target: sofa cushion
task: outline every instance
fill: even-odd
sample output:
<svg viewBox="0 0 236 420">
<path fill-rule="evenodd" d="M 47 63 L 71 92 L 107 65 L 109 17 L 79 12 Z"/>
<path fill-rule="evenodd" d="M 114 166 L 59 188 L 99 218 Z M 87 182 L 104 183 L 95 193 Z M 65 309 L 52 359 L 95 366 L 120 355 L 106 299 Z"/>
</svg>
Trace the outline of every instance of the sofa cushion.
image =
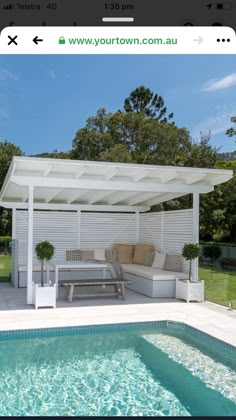
<svg viewBox="0 0 236 420">
<path fill-rule="evenodd" d="M 99 248 L 100 249 L 95 249 L 94 252 L 94 257 L 92 257 L 96 260 L 106 261 L 104 260 L 106 260 L 105 253 L 105 249 Z"/>
<path fill-rule="evenodd" d="M 135 246 L 133 259 L 132 263 L 137 264 L 144 265 L 145 259 L 145 252 L 148 251 L 154 251 L 154 246 L 151 244 L 137 243 Z"/>
<path fill-rule="evenodd" d="M 164 267 L 162 267 L 166 270 L 175 271 L 177 272 L 182 270 L 182 256 L 180 255 L 175 255 L 167 254 L 165 260 Z"/>
<path fill-rule="evenodd" d="M 79 261 L 80 259 L 80 251 L 79 249 L 75 249 L 73 250 L 66 250 L 66 261 Z"/>
<path fill-rule="evenodd" d="M 155 252 L 153 251 L 147 251 L 145 252 L 144 261 L 144 265 L 147 266 L 152 266 L 154 258 Z"/>
<path fill-rule="evenodd" d="M 152 267 L 143 266 L 138 264 L 122 264 L 123 269 L 125 273 L 127 273 L 146 278 L 154 281 L 157 280 L 176 280 L 176 278 L 181 279 L 188 279 L 188 275 L 187 273 L 171 271 L 167 271 L 165 270 Z"/>
<path fill-rule="evenodd" d="M 116 252 L 117 251 L 117 261 L 120 263 L 124 263 L 128 264 L 132 263 L 133 259 L 134 249 L 134 245 L 132 244 L 128 244 L 116 243 L 118 244 L 113 244 L 113 245 L 112 249 L 115 250 L 112 254 L 112 259 L 113 261 L 113 256 Z"/>
<path fill-rule="evenodd" d="M 161 252 L 156 252 L 154 258 L 152 265 L 152 267 L 157 268 L 163 269 L 165 262 L 166 254 L 160 253 Z"/>
<path fill-rule="evenodd" d="M 80 250 L 80 259 L 83 261 L 94 259 L 94 250 Z"/>
</svg>

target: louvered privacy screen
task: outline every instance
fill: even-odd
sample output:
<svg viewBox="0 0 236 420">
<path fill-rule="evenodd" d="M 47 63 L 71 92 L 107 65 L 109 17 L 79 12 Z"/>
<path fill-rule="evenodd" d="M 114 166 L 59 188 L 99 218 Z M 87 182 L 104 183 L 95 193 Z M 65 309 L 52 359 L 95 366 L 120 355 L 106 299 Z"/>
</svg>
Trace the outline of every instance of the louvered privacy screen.
<svg viewBox="0 0 236 420">
<path fill-rule="evenodd" d="M 34 247 L 37 242 L 44 240 L 51 241 L 55 247 L 55 254 L 52 263 L 65 261 L 65 250 L 81 248 L 82 249 L 107 248 L 115 242 L 136 243 L 136 214 L 108 213 L 82 212 L 79 218 L 77 212 L 51 211 L 34 211 Z M 186 210 L 140 214 L 139 233 L 139 241 L 144 242 L 153 243 L 156 249 L 172 253 L 181 253 L 184 242 L 191 242 L 193 237 L 193 213 L 192 209 Z M 27 265 L 27 211 L 16 210 L 16 239 L 18 239 L 19 259 L 19 265 Z M 34 264 L 38 263 L 34 256 Z M 186 271 L 187 265 L 184 267 Z"/>
</svg>

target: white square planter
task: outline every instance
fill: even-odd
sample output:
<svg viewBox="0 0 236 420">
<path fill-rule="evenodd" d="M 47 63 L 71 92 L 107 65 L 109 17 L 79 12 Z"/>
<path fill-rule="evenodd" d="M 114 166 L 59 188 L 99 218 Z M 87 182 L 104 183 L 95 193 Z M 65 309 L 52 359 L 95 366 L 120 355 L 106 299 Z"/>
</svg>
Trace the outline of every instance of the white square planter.
<svg viewBox="0 0 236 420">
<path fill-rule="evenodd" d="M 38 307 L 51 307 L 56 308 L 56 284 L 52 285 L 45 284 L 43 288 L 41 285 L 35 284 L 34 287 L 34 301 L 35 309 L 38 309 Z"/>
<path fill-rule="evenodd" d="M 176 279 L 176 298 L 186 300 L 187 304 L 190 301 L 204 302 L 204 282 L 203 280 L 198 282 L 190 282 L 187 280 L 182 280 Z"/>
</svg>

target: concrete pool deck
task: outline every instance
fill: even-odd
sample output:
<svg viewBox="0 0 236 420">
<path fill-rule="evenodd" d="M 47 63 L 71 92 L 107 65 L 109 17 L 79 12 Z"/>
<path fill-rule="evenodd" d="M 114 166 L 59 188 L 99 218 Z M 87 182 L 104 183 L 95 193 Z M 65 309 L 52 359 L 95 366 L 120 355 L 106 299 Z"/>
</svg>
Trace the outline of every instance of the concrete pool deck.
<svg viewBox="0 0 236 420">
<path fill-rule="evenodd" d="M 8 283 L 0 283 L 0 331 L 13 330 L 62 327 L 69 326 L 91 325 L 167 320 L 183 322 L 230 344 L 236 347 L 236 311 L 230 311 L 225 307 L 208 302 L 200 303 L 186 303 L 182 301 L 173 299 L 153 299 L 129 290 L 127 290 L 127 297 L 126 301 L 112 298 L 80 299 L 75 300 L 70 304 L 62 299 L 64 291 L 60 290 L 56 309 L 46 308 L 35 310 L 34 307 L 26 304 L 26 289 L 15 289 Z"/>
</svg>

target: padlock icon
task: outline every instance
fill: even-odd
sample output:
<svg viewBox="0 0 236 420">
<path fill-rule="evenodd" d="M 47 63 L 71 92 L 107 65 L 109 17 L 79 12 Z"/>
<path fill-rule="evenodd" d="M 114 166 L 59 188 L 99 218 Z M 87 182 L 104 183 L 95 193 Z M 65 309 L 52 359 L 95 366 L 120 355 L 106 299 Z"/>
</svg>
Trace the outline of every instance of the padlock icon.
<svg viewBox="0 0 236 420">
<path fill-rule="evenodd" d="M 66 42 L 64 37 L 62 35 L 59 39 L 59 41 L 58 41 L 60 45 L 64 45 Z"/>
</svg>

